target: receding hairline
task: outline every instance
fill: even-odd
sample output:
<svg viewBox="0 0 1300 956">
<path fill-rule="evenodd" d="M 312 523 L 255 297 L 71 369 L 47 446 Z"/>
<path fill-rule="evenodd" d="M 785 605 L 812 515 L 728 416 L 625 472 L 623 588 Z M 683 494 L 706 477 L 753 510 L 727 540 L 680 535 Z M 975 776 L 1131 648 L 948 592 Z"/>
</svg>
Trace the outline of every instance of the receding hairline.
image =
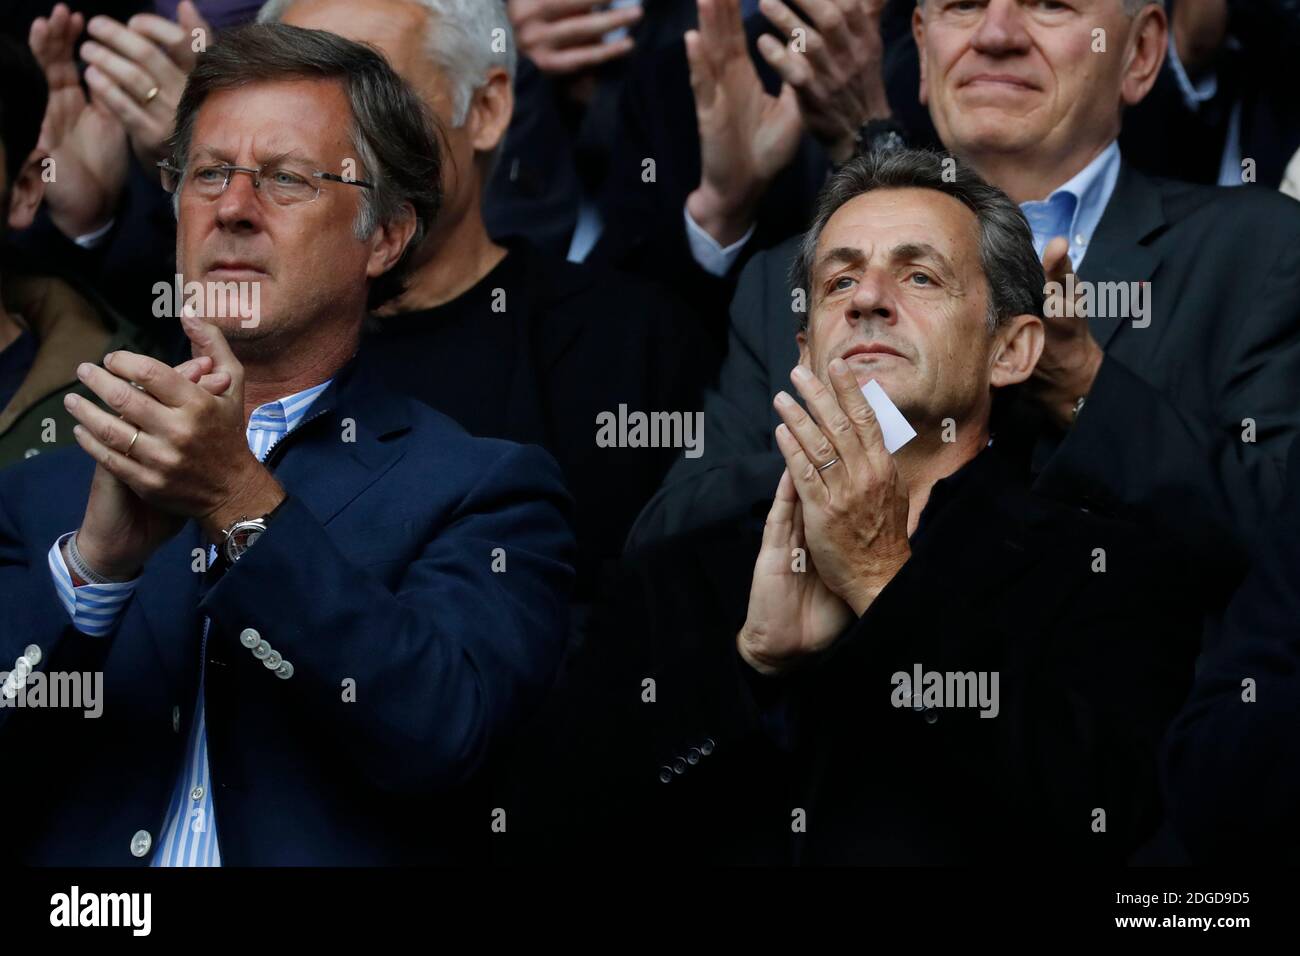
<svg viewBox="0 0 1300 956">
<path fill-rule="evenodd" d="M 829 216 L 818 235 L 818 248 L 827 240 L 827 234 L 838 215 L 858 200 L 880 193 L 913 193 L 945 196 L 966 211 L 970 227 L 970 240 L 975 246 L 975 260 L 979 260 L 982 231 L 978 213 L 957 196 L 928 186 L 879 186 L 846 200 Z M 901 239 L 888 247 L 890 261 L 926 256 L 934 260 L 949 280 L 958 280 L 957 262 L 932 242 L 922 239 Z M 816 281 L 828 264 L 836 260 L 843 261 L 866 260 L 861 247 L 845 245 L 841 241 L 824 252 L 819 251 L 812 263 L 809 278 L 814 287 L 809 294 L 816 294 Z"/>
</svg>

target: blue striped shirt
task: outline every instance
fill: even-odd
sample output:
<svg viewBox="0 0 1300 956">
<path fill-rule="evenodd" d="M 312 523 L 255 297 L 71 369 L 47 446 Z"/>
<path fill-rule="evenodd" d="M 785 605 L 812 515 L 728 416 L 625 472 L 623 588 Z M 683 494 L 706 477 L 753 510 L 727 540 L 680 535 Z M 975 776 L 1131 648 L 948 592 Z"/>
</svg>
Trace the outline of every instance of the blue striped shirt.
<svg viewBox="0 0 1300 956">
<path fill-rule="evenodd" d="M 208 763 L 202 665 L 206 654 L 200 650 L 201 674 L 194 719 L 181 772 L 167 810 L 163 830 L 152 860 L 152 866 L 221 866 L 211 787 L 211 777 Z M 60 548 L 73 531 L 58 538 L 48 556 L 57 593 L 77 629 L 91 636 L 105 636 L 112 631 L 140 579 L 112 584 L 74 586 Z M 302 423 L 315 400 L 331 382 L 326 382 L 253 409 L 246 432 L 249 449 L 262 462 L 274 444 Z M 204 649 L 211 620 L 205 619 L 201 644 Z M 209 546 L 209 564 L 216 559 L 216 546 Z"/>
</svg>

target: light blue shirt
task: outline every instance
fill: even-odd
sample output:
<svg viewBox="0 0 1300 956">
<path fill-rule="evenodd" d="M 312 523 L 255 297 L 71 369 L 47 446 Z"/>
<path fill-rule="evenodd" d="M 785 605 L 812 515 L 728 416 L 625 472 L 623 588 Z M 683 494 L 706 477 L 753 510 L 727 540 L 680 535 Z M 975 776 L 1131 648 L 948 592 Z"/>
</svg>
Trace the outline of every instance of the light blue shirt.
<svg viewBox="0 0 1300 956">
<path fill-rule="evenodd" d="M 1077 174 L 1052 192 L 1045 200 L 1025 202 L 1020 207 L 1031 227 L 1036 252 L 1040 258 L 1049 242 L 1060 235 L 1070 240 L 1069 255 L 1076 273 L 1081 266 L 1092 238 L 1113 193 L 1119 175 L 1121 160 L 1118 142 L 1112 142 L 1107 148 Z"/>
<path fill-rule="evenodd" d="M 191 733 L 181 772 L 168 807 L 161 836 L 155 847 L 152 866 L 221 866 L 207 753 L 203 673 L 204 652 L 210 620 L 204 620 L 200 658 L 200 681 Z M 48 558 L 58 595 L 78 631 L 97 637 L 107 636 L 114 629 L 139 580 L 111 584 L 74 586 L 60 548 L 75 531 L 61 536 L 52 547 Z M 331 382 L 327 382 L 255 408 L 245 430 L 249 448 L 258 460 L 263 462 L 273 445 L 301 424 L 315 400 Z M 209 563 L 216 559 L 216 547 L 209 547 Z"/>
</svg>

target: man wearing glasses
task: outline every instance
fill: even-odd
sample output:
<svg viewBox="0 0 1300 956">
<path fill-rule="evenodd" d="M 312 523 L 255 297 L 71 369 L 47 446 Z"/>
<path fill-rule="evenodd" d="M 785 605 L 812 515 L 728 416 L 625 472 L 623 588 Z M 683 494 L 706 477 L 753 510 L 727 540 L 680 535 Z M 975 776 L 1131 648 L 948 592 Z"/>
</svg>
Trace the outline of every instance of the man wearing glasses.
<svg viewBox="0 0 1300 956">
<path fill-rule="evenodd" d="M 45 455 L 0 474 L 0 683 L 0 749 L 25 755 L 23 774 L 9 776 L 0 807 L 24 816 L 14 858 L 37 864 L 157 865 L 380 864 L 462 860 L 488 839 L 500 815 L 481 796 L 485 765 L 546 690 L 563 648 L 572 541 L 558 468 L 541 450 L 470 437 L 449 420 L 391 392 L 352 361 L 367 308 L 399 289 L 408 255 L 437 212 L 440 156 L 426 110 L 377 53 L 331 34 L 269 24 L 228 33 L 199 60 L 182 97 L 164 173 L 176 200 L 178 270 L 199 284 L 256 283 L 262 308 L 256 323 L 228 313 L 180 318 L 195 358 L 178 370 L 125 350 L 78 368 L 79 378 L 108 408 L 74 396 L 68 402 L 82 450 Z M 103 682 L 99 716 L 42 692 L 69 674 Z"/>
</svg>

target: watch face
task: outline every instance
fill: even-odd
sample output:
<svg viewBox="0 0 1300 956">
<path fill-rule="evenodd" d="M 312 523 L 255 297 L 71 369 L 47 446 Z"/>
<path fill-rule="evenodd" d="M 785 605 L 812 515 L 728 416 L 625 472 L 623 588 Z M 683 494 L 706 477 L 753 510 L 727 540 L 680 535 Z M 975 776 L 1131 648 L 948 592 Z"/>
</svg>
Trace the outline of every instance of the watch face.
<svg viewBox="0 0 1300 956">
<path fill-rule="evenodd" d="M 258 540 L 265 530 L 265 524 L 259 520 L 247 520 L 235 523 L 228 534 L 225 545 L 225 553 L 228 560 L 232 563 L 236 561 Z"/>
</svg>

